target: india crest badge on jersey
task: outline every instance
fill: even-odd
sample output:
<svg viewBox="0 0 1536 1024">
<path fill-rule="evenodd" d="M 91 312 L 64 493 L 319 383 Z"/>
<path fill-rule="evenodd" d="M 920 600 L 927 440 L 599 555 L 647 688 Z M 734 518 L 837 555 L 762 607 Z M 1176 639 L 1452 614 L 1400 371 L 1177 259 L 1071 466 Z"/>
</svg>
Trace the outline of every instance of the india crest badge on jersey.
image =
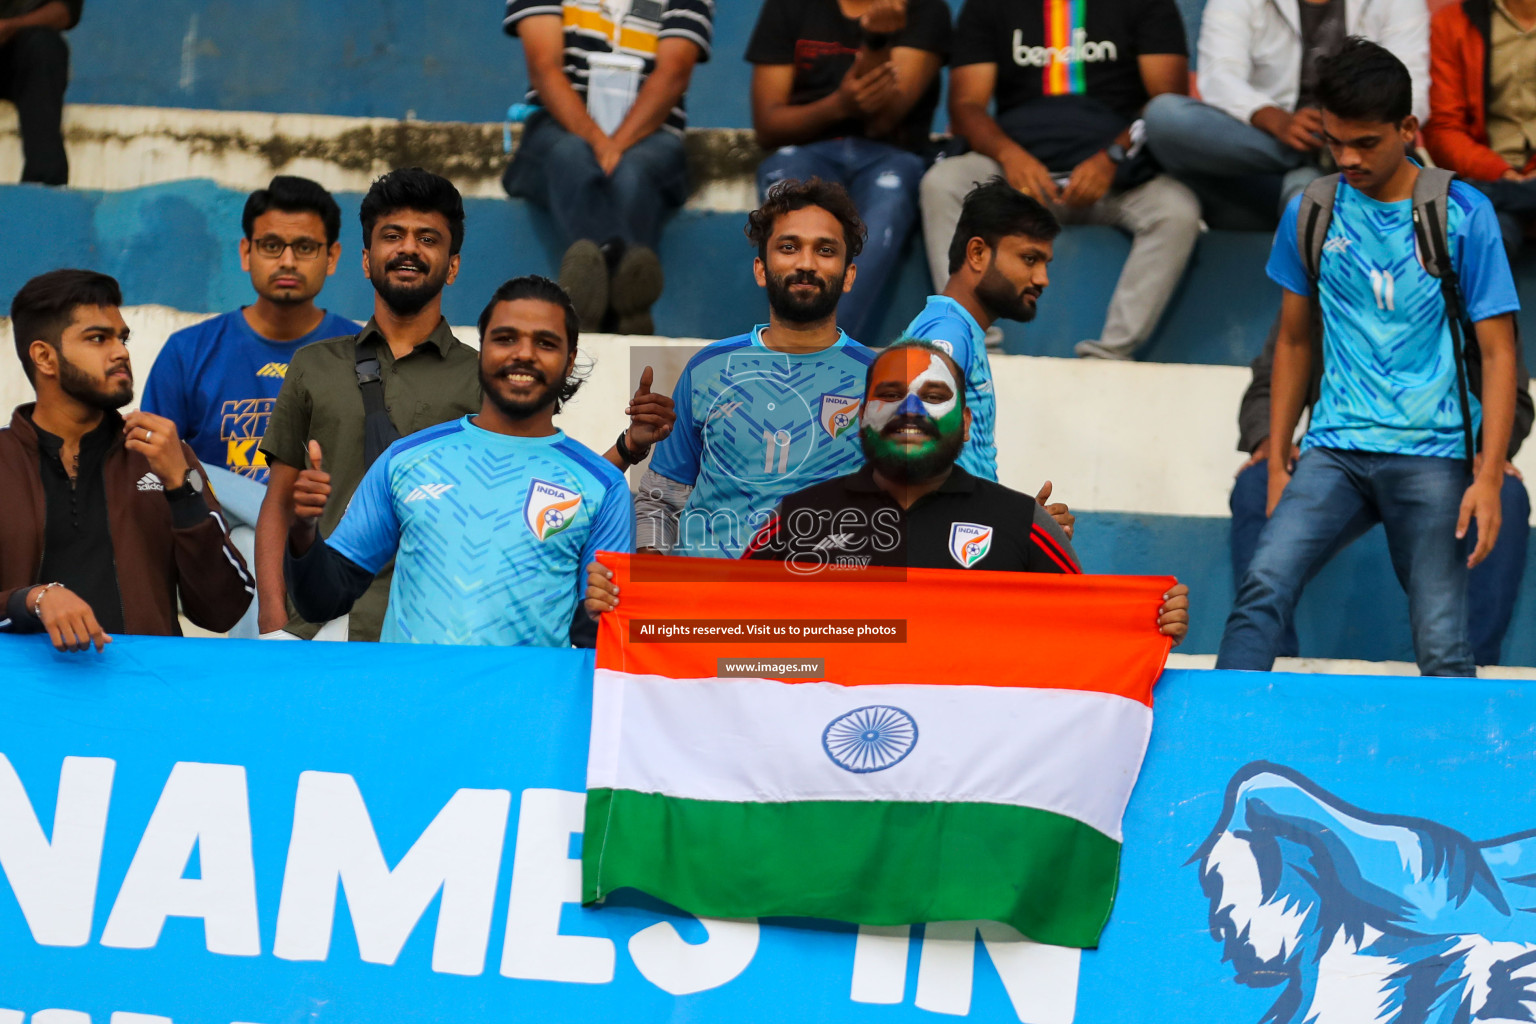
<svg viewBox="0 0 1536 1024">
<path fill-rule="evenodd" d="M 574 522 L 583 497 L 579 492 L 536 479 L 530 483 L 524 509 L 525 522 L 540 541 L 545 541 L 569 527 Z"/>
<path fill-rule="evenodd" d="M 857 426 L 860 399 L 856 397 L 831 394 L 826 394 L 821 397 L 819 417 L 822 425 L 832 439 L 839 439 Z"/>
<path fill-rule="evenodd" d="M 962 568 L 971 568 L 985 557 L 989 551 L 994 532 L 993 528 L 983 525 L 952 522 L 949 540 L 949 552 Z"/>
</svg>

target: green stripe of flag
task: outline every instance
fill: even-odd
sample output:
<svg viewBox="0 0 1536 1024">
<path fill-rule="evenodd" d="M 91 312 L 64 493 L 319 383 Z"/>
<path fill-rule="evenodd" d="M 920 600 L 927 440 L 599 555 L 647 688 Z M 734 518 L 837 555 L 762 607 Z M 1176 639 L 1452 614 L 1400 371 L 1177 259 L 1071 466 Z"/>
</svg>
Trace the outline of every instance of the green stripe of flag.
<svg viewBox="0 0 1536 1024">
<path fill-rule="evenodd" d="M 1049 811 L 990 803 L 819 801 L 756 803 L 697 800 L 623 790 L 599 789 L 588 792 L 583 850 L 583 903 L 591 903 L 622 887 L 634 887 L 704 917 L 806 916 L 875 925 L 971 919 L 1005 921 L 1036 942 L 1094 948 L 1110 911 L 1118 879 L 1120 844 L 1088 825 Z"/>
</svg>

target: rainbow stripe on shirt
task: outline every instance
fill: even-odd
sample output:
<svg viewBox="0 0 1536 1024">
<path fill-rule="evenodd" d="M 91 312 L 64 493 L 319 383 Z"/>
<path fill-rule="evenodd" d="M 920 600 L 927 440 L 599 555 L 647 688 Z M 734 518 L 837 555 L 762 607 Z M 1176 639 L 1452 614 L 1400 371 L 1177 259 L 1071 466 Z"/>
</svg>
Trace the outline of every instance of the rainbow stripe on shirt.
<svg viewBox="0 0 1536 1024">
<path fill-rule="evenodd" d="M 1086 39 L 1086 0 L 1045 0 L 1045 45 L 1047 57 L 1043 73 L 1042 91 L 1044 95 L 1082 94 L 1086 92 L 1086 76 L 1082 54 L 1075 52 L 1074 47 L 1081 49 Z"/>
</svg>

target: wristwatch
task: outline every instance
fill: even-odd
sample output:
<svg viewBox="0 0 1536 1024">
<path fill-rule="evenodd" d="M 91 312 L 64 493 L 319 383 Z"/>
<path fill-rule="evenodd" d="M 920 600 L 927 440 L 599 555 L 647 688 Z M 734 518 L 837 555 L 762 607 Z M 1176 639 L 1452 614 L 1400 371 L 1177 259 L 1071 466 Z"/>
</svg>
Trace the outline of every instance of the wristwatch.
<svg viewBox="0 0 1536 1024">
<path fill-rule="evenodd" d="M 1118 165 L 1124 162 L 1128 156 L 1126 149 L 1118 141 L 1114 142 L 1104 150 L 1105 155 L 1110 159 L 1113 164 Z"/>
<path fill-rule="evenodd" d="M 181 500 L 203 492 L 204 482 L 200 473 L 193 469 L 189 469 L 181 486 L 174 489 L 168 489 L 164 492 L 167 500 Z"/>
</svg>

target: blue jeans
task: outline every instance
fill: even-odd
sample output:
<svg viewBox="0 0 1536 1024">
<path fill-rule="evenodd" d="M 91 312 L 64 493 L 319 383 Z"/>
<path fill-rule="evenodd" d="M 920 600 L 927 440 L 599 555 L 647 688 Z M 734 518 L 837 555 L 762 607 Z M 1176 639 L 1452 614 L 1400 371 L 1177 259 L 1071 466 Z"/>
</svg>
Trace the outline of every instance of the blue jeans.
<svg viewBox="0 0 1536 1024">
<path fill-rule="evenodd" d="M 1317 156 L 1292 149 L 1264 131 L 1194 98 L 1175 94 L 1161 94 L 1149 103 L 1144 114 L 1148 147 L 1166 171 L 1190 185 L 1204 201 L 1210 197 L 1227 204 L 1261 206 L 1274 210 L 1274 190 L 1278 179 L 1278 211 L 1320 174 Z"/>
<path fill-rule="evenodd" d="M 1468 631 L 1477 665 L 1499 665 L 1502 647 L 1525 570 L 1529 537 L 1530 497 L 1521 479 L 1506 475 L 1501 491 L 1502 525 L 1496 544 L 1485 560 L 1470 572 L 1468 583 Z M 1268 473 L 1267 462 L 1261 462 L 1239 473 L 1231 495 L 1231 552 L 1235 594 L 1240 592 L 1266 520 Z M 1286 625 L 1275 653 L 1279 657 L 1293 657 L 1300 653 L 1293 621 Z M 1325 564 L 1344 544 L 1337 544 L 1320 561 Z M 1475 544 L 1476 526 L 1474 521 L 1469 534 Z"/>
<path fill-rule="evenodd" d="M 838 314 L 839 325 L 853 338 L 875 346 L 892 340 L 867 337 L 879 321 L 879 301 L 918 213 L 918 191 L 925 165 L 920 156 L 890 144 L 857 137 L 847 137 L 782 148 L 768 156 L 758 168 L 758 189 L 762 196 L 773 183 L 790 177 L 804 181 L 814 176 L 846 186 L 867 229 L 867 242 L 856 262 L 859 272 L 852 290 L 841 298 Z"/>
<path fill-rule="evenodd" d="M 1457 540 L 1455 533 L 1461 499 L 1470 481 L 1464 460 L 1317 448 L 1304 452 L 1278 506 L 1263 529 L 1224 632 L 1216 668 L 1268 671 L 1292 622 L 1300 593 L 1331 555 L 1379 521 L 1383 524 L 1396 576 L 1407 594 L 1416 660 L 1425 676 L 1473 676 L 1475 665 L 1468 629 L 1468 574 L 1465 564 L 1471 539 Z"/>
<path fill-rule="evenodd" d="M 688 190 L 683 139 L 661 128 L 627 150 L 611 176 L 604 175 L 588 143 L 559 125 L 547 112 L 539 111 L 526 122 L 521 142 L 502 180 L 508 195 L 524 198 L 549 209 L 564 248 L 583 238 L 601 243 L 613 237 L 657 249 L 664 217 L 686 201 Z"/>
</svg>

